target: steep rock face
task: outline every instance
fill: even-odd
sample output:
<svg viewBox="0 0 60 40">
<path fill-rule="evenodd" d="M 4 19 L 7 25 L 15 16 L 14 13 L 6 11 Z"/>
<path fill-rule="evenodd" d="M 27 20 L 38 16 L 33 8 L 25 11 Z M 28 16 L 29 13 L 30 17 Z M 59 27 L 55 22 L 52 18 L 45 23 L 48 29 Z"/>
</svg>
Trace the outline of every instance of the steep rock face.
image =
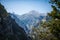
<svg viewBox="0 0 60 40">
<path fill-rule="evenodd" d="M 27 28 L 25 24 L 14 14 L 11 14 L 10 12 L 10 16 L 14 19 L 15 19 L 16 22 L 19 26 L 25 30 L 26 33 Z M 18 16 L 19 16 L 19 15 L 18 14 Z M 20 18 L 21 18 L 21 17 L 20 16 Z"/>
<path fill-rule="evenodd" d="M 0 28 L 0 39 L 3 40 L 27 40 L 27 37 L 25 32 L 24 29 L 20 28 L 16 23 L 14 20 L 9 17 L 6 17 L 8 18 L 1 20 L 3 21 L 0 25 L 1 25 Z"/>
<path fill-rule="evenodd" d="M 14 19 L 12 19 L 10 15 L 7 13 L 4 7 L 4 5 L 3 7 L 0 3 L 0 40 L 29 40 L 27 37 L 27 36 L 23 28 L 22 28 L 16 23 Z"/>
</svg>

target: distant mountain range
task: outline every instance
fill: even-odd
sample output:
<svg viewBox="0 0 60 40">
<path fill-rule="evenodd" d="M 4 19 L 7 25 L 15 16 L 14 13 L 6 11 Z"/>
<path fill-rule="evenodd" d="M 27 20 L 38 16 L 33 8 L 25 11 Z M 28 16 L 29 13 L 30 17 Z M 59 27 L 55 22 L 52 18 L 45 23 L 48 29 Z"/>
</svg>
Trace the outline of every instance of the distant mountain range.
<svg viewBox="0 0 60 40">
<path fill-rule="evenodd" d="M 22 29 L 23 27 L 26 32 L 29 31 L 27 32 L 31 31 L 31 28 L 37 25 L 45 16 L 46 15 L 43 15 L 38 12 L 33 10 L 34 11 L 31 11 L 28 13 L 21 15 L 17 15 L 13 13 L 14 14 L 10 14 L 13 19 L 15 19 L 15 20 L 18 24 L 20 27 L 21 25 Z"/>
</svg>

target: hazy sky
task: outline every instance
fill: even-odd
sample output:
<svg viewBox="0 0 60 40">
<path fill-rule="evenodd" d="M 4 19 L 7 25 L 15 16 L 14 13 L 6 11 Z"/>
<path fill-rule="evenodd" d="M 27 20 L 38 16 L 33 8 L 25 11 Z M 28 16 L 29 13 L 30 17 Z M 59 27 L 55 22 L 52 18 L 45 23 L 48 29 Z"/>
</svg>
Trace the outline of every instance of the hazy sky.
<svg viewBox="0 0 60 40">
<path fill-rule="evenodd" d="M 27 13 L 30 11 L 34 10 L 39 12 L 42 13 L 46 14 L 46 13 L 51 11 L 51 6 L 49 2 L 49 0 L 0 0 L 0 1 L 5 7 L 7 11 L 13 13 L 13 12 L 20 15 Z"/>
</svg>

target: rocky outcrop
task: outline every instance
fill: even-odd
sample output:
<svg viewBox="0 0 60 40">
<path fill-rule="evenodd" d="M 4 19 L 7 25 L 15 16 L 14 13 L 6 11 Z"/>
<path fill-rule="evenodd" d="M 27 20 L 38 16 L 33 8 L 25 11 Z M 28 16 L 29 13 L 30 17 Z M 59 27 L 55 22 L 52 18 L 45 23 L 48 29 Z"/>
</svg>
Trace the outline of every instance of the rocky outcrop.
<svg viewBox="0 0 60 40">
<path fill-rule="evenodd" d="M 23 28 L 22 28 L 16 23 L 14 19 L 11 18 L 11 17 L 6 11 L 4 7 L 4 5 L 3 7 L 0 3 L 0 40 L 29 40 L 29 39 L 26 34 Z"/>
<path fill-rule="evenodd" d="M 0 40 L 27 40 L 27 36 L 24 30 L 24 28 L 23 30 L 20 26 L 19 27 L 17 23 L 16 25 L 16 23 L 13 18 L 12 20 L 11 17 L 6 17 L 8 18 L 3 19 L 0 25 Z"/>
</svg>

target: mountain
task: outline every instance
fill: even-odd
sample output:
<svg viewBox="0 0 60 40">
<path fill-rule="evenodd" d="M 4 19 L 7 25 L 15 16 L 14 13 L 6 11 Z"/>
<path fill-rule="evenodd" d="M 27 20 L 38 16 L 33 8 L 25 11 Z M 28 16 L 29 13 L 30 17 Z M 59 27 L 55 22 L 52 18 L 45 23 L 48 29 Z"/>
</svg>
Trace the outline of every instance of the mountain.
<svg viewBox="0 0 60 40">
<path fill-rule="evenodd" d="M 18 16 L 20 15 L 12 14 L 10 12 L 10 16 L 14 19 L 15 19 L 16 23 L 22 28 L 26 31 L 25 32 L 27 31 L 27 27 L 25 25 L 17 16 Z"/>
<path fill-rule="evenodd" d="M 7 12 L 4 7 L 4 6 L 0 4 L 0 40 L 29 40 L 28 35 L 27 37 L 26 33 L 22 27 L 21 29 L 21 25 L 20 27 L 16 22 L 15 19 L 12 18 L 8 12 L 7 14 Z"/>
<path fill-rule="evenodd" d="M 31 11 L 28 13 L 21 15 L 11 14 L 11 17 L 14 18 L 17 23 L 23 28 L 25 28 L 23 29 L 27 32 L 28 30 L 28 32 L 32 30 L 30 29 L 38 24 L 36 23 L 39 23 L 45 16 L 34 10 L 32 11 Z"/>
</svg>

